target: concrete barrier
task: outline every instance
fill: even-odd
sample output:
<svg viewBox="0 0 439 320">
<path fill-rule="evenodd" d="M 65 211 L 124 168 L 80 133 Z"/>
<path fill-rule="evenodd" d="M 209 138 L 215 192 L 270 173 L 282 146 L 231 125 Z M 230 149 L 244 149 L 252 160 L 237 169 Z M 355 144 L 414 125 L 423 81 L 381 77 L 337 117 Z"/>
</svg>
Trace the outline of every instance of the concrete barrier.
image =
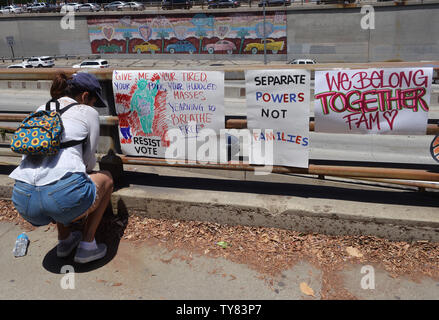
<svg viewBox="0 0 439 320">
<path fill-rule="evenodd" d="M 37 90 L 42 90 L 49 91 L 51 86 L 52 82 L 53 81 L 46 81 L 42 80 L 36 81 L 14 81 L 12 80 L 8 81 L 0 80 L 0 89 L 16 89 Z"/>
<path fill-rule="evenodd" d="M 439 20 L 435 18 L 439 15 L 439 4 L 426 1 L 422 4 L 416 3 L 396 7 L 393 2 L 374 3 L 375 17 L 375 29 L 361 29 L 361 21 L 364 15 L 361 11 L 361 4 L 350 6 L 339 5 L 281 8 L 269 8 L 269 11 L 278 11 L 287 15 L 287 55 L 268 54 L 268 61 L 288 61 L 295 58 L 312 58 L 320 62 L 350 62 L 436 60 L 439 49 L 438 33 L 425 31 L 439 29 Z M 142 13 L 123 13 L 75 14 L 75 29 L 62 29 L 60 25 L 62 14 L 16 15 L 0 18 L 0 38 L 4 39 L 8 36 L 13 36 L 15 41 L 14 50 L 16 56 L 49 55 L 91 55 L 91 49 L 87 21 L 88 17 L 119 18 L 153 13 L 146 11 Z M 162 59 L 183 59 L 192 60 L 207 59 L 215 61 L 226 59 L 243 59 L 260 61 L 264 59 L 263 54 L 253 55 L 181 54 L 177 55 L 165 54 L 155 54 Z M 192 16 L 197 13 L 220 14 L 237 13 L 236 9 L 210 10 L 197 9 L 189 12 L 179 10 L 163 13 L 158 11 L 165 16 L 180 17 L 188 14 Z M 0 48 L 0 56 L 11 56 L 11 51 L 4 41 Z M 128 56 L 132 58 L 153 59 L 152 55 L 118 54 L 122 58 Z M 261 8 L 243 8 L 238 12 L 248 12 L 249 15 L 261 13 Z M 106 54 L 105 59 L 116 55 Z"/>
</svg>

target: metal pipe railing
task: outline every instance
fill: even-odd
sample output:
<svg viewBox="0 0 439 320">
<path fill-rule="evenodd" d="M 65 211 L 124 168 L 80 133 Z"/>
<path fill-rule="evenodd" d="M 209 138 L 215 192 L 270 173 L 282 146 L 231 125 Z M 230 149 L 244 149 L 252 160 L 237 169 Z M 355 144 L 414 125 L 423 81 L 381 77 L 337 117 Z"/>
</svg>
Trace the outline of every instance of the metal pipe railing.
<svg viewBox="0 0 439 320">
<path fill-rule="evenodd" d="M 352 69 L 377 68 L 431 67 L 439 65 L 439 61 L 430 61 L 428 62 L 382 62 L 360 63 L 325 63 L 302 65 L 285 64 L 285 62 L 279 62 L 279 64 L 270 64 L 269 66 L 262 64 L 257 64 L 246 66 L 246 70 L 275 69 L 306 69 L 312 71 L 325 70 L 337 68 Z M 0 80 L 53 80 L 57 72 L 63 72 L 69 75 L 79 71 L 83 72 L 85 71 L 71 68 L 38 68 L 36 69 L 14 69 L 14 72 L 9 69 L 0 69 Z M 210 71 L 223 71 L 226 73 L 243 72 L 242 64 L 234 66 L 202 66 L 203 70 Z M 92 73 L 100 80 L 112 80 L 112 76 L 114 68 L 104 69 L 90 69 L 86 71 Z M 183 66 L 179 69 L 199 69 L 198 65 L 191 68 Z M 131 70 L 129 69 L 137 70 L 139 67 L 134 68 L 125 67 L 117 69 Z M 163 69 L 163 67 L 146 67 L 151 70 L 158 69 Z M 439 67 L 434 67 L 434 71 L 439 71 Z"/>
<path fill-rule="evenodd" d="M 300 168 L 277 166 L 273 166 L 270 172 L 284 174 L 304 174 L 321 176 L 328 176 L 347 177 L 363 179 L 392 179 L 395 183 L 399 184 L 397 180 L 414 180 L 439 182 L 439 170 L 434 172 L 429 170 L 349 166 L 334 166 L 310 164 L 308 168 Z M 208 169 L 251 171 L 259 170 L 260 166 L 250 165 L 244 162 L 234 163 L 207 163 L 188 161 L 169 163 L 165 159 L 132 157 L 124 155 L 118 155 L 124 164 L 131 164 L 153 166 L 163 166 Z M 431 62 L 396 62 L 362 63 L 336 64 L 338 63 L 309 65 L 288 65 L 282 64 L 269 66 L 270 69 L 307 69 L 312 71 L 336 68 L 349 68 L 353 69 L 364 68 L 375 68 L 392 67 L 396 68 L 409 67 L 429 67 L 433 64 L 439 65 L 439 61 Z M 55 69 L 48 69 L 0 70 L 0 80 L 52 80 L 57 72 L 61 71 L 71 75 L 79 70 L 69 68 L 65 69 Z M 96 75 L 99 80 L 107 83 L 112 80 L 113 69 L 100 69 L 87 71 Z M 247 119 L 227 119 L 225 125 L 225 129 L 247 129 Z M 28 114 L 0 114 L 0 122 L 21 122 Z M 109 128 L 118 124 L 118 116 L 100 116 L 100 125 Z M 215 70 L 227 72 L 243 72 L 242 66 L 231 66 L 229 67 L 203 67 L 204 70 Z M 412 186 L 422 189 L 429 187 L 435 188 L 433 184 L 424 184 L 417 182 L 404 182 L 403 185 Z M 430 123 L 427 127 L 427 135 L 439 134 L 439 125 Z M 245 67 L 249 69 L 264 69 L 268 67 L 261 64 Z M 314 121 L 310 121 L 310 131 L 314 131 Z M 14 130 L 14 127 L 3 127 L 4 130 Z M 439 68 L 435 68 L 435 74 L 438 73 Z M 98 159 L 102 159 L 103 155 L 98 155 Z M 380 180 L 379 182 L 385 182 L 385 180 Z"/>
</svg>

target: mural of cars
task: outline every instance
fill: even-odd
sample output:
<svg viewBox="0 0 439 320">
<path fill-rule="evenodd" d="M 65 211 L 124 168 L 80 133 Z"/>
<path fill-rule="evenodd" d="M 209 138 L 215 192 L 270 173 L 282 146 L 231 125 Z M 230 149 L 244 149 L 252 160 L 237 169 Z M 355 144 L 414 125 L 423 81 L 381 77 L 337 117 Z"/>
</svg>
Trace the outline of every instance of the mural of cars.
<svg viewBox="0 0 439 320">
<path fill-rule="evenodd" d="M 160 50 L 158 46 L 154 44 L 152 44 L 148 42 L 144 42 L 144 43 L 137 45 L 134 48 L 134 52 L 136 52 L 139 54 L 143 52 L 151 52 L 151 54 L 155 54 L 154 53 Z"/>
<path fill-rule="evenodd" d="M 165 51 L 171 53 L 171 54 L 181 52 L 187 52 L 191 54 L 195 52 L 196 52 L 196 47 L 190 42 L 186 40 L 180 40 L 182 41 L 178 41 L 172 44 L 170 44 L 166 47 Z"/>
<path fill-rule="evenodd" d="M 266 50 L 271 50 L 273 54 L 277 54 L 277 52 L 283 49 L 284 45 L 284 41 L 276 41 L 272 39 L 266 39 Z M 244 49 L 244 53 L 249 51 L 253 54 L 257 54 L 259 50 L 260 51 L 264 51 L 264 40 L 262 39 L 260 43 L 248 43 Z"/>
<path fill-rule="evenodd" d="M 225 51 L 229 54 L 232 54 L 233 50 L 235 50 L 237 49 L 235 44 L 233 42 L 226 40 L 221 40 L 213 44 L 209 44 L 205 46 L 204 50 L 207 50 L 209 54 L 213 54 L 216 51 Z"/>
<path fill-rule="evenodd" d="M 97 48 L 97 51 L 102 54 L 105 53 L 120 53 L 122 52 L 122 48 L 120 46 L 113 44 L 104 44 L 106 45 L 102 45 Z"/>
</svg>

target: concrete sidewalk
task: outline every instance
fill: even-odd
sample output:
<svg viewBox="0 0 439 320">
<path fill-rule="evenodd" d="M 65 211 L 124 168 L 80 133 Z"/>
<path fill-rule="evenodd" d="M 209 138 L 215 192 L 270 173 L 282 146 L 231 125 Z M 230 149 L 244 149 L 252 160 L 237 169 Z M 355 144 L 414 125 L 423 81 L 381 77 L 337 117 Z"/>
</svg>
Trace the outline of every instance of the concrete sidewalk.
<svg viewBox="0 0 439 320">
<path fill-rule="evenodd" d="M 135 243 L 125 240 L 115 243 L 110 247 L 109 254 L 104 259 L 85 265 L 79 265 L 73 262 L 73 256 L 62 259 L 56 257 L 57 232 L 55 228 L 41 227 L 27 233 L 30 239 L 27 256 L 14 258 L 12 251 L 15 239 L 22 231 L 19 227 L 9 223 L 0 222 L 0 268 L 2 272 L 0 276 L 0 300 L 23 300 L 27 299 L 46 300 L 94 300 L 98 299 L 167 300 L 276 300 L 321 299 L 325 291 L 324 287 L 330 279 L 337 278 L 338 285 L 331 290 L 332 296 L 341 299 L 388 299 L 392 300 L 409 299 L 439 299 L 439 282 L 428 277 L 415 280 L 405 277 L 391 278 L 387 272 L 378 266 L 374 266 L 375 289 L 364 289 L 361 285 L 364 275 L 363 264 L 348 264 L 343 269 L 333 274 L 328 274 L 306 261 L 299 261 L 276 277 L 267 277 L 248 267 L 245 262 L 237 263 L 224 258 L 215 258 L 181 249 L 169 250 L 157 244 L 145 243 Z M 314 296 L 305 295 L 299 286 L 304 282 L 314 291 Z M 350 296 L 340 296 L 341 291 Z"/>
<path fill-rule="evenodd" d="M 342 270 L 327 272 L 302 259 L 275 277 L 261 274 L 243 261 L 238 263 L 225 258 L 216 258 L 191 251 L 191 247 L 170 249 L 157 242 L 133 242 L 119 238 L 117 232 L 112 233 L 106 258 L 86 265 L 74 264 L 72 256 L 62 260 L 56 257 L 56 229 L 52 226 L 39 227 L 28 233 L 31 241 L 27 256 L 15 259 L 11 252 L 16 236 L 23 231 L 19 226 L 0 221 L 0 268 L 2 272 L 0 279 L 0 299 L 185 299 L 219 300 L 264 299 L 320 299 L 328 296 L 327 282 L 338 283 L 331 291 L 331 297 L 367 299 L 439 299 L 439 285 L 437 280 L 424 276 L 418 280 L 404 277 L 395 278 L 379 266 L 373 265 L 376 285 L 374 290 L 365 290 L 361 284 L 364 276 L 363 267 L 369 263 L 347 263 Z M 318 232 L 337 235 L 359 234 L 374 235 L 391 239 L 439 241 L 439 192 L 418 192 L 412 188 L 341 179 L 320 180 L 315 177 L 272 175 L 262 177 L 243 172 L 148 167 L 125 165 L 125 181 L 129 186 L 115 191 L 112 198 L 113 208 L 120 218 L 136 215 L 149 218 L 206 221 L 224 224 L 275 227 L 306 232 Z M 13 182 L 7 175 L 15 167 L 5 163 L 19 162 L 18 158 L 0 157 L 0 198 L 10 199 Z M 313 296 L 306 295 L 300 286 L 305 282 L 314 292 Z M 74 289 L 65 289 L 66 279 L 74 280 Z M 66 270 L 73 273 L 67 278 Z"/>
</svg>

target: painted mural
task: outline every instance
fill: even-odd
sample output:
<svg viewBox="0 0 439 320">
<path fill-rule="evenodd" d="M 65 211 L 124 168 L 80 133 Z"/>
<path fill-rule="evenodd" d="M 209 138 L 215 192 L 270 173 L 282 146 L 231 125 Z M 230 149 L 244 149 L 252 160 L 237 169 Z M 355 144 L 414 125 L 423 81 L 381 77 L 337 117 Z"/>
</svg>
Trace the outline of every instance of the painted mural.
<svg viewBox="0 0 439 320">
<path fill-rule="evenodd" d="M 263 54 L 264 48 L 263 40 L 265 31 L 267 41 L 266 48 L 268 54 L 287 54 L 286 21 L 285 11 L 267 12 L 264 25 L 263 14 L 255 13 L 218 14 L 212 15 L 203 13 L 179 16 L 175 15 L 163 16 L 151 15 L 115 17 L 93 17 L 88 19 L 88 27 L 92 53 L 109 54 L 255 54 Z"/>
</svg>

